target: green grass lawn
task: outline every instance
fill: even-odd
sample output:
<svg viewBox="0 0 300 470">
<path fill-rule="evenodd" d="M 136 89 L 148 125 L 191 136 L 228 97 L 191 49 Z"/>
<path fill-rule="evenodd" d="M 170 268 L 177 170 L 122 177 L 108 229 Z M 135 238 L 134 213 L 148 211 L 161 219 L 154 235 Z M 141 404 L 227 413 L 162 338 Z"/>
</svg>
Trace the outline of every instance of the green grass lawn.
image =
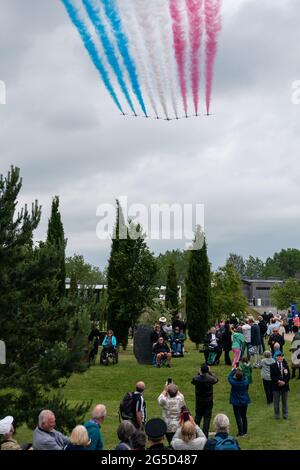
<svg viewBox="0 0 300 470">
<path fill-rule="evenodd" d="M 73 375 L 69 380 L 64 390 L 65 397 L 71 402 L 75 403 L 79 401 L 92 399 L 94 404 L 99 403 L 105 404 L 107 408 L 107 417 L 102 427 L 105 449 L 113 449 L 118 441 L 116 431 L 119 422 L 118 417 L 119 402 L 127 391 L 133 391 L 136 381 L 143 380 L 146 385 L 145 398 L 147 405 L 148 418 L 161 417 L 161 409 L 157 403 L 157 399 L 168 377 L 172 377 L 185 397 L 186 402 L 193 416 L 195 410 L 194 387 L 191 383 L 191 379 L 197 372 L 204 359 L 203 354 L 196 351 L 193 344 L 186 342 L 188 352 L 185 357 L 172 360 L 172 369 L 164 368 L 158 369 L 152 366 L 145 366 L 137 364 L 130 345 L 128 351 L 119 353 L 119 364 L 107 367 L 99 365 L 99 356 L 95 366 L 91 367 L 86 373 Z M 300 380 L 291 380 L 289 398 L 289 420 L 274 420 L 272 405 L 266 405 L 264 392 L 259 370 L 253 369 L 253 383 L 249 388 L 251 403 L 248 409 L 248 436 L 238 439 L 242 449 L 266 450 L 275 449 L 295 450 L 299 449 L 300 413 L 299 401 L 300 391 Z M 233 413 L 229 400 L 230 387 L 227 378 L 231 368 L 224 365 L 224 359 L 222 354 L 221 365 L 213 367 L 213 372 L 219 377 L 219 383 L 214 386 L 214 402 L 213 417 L 218 413 L 225 413 L 229 417 L 231 425 L 231 433 L 236 436 L 237 430 Z M 17 439 L 21 442 L 32 442 L 32 434 L 25 426 L 18 430 Z M 286 357 L 289 361 L 289 342 L 285 346 Z"/>
</svg>

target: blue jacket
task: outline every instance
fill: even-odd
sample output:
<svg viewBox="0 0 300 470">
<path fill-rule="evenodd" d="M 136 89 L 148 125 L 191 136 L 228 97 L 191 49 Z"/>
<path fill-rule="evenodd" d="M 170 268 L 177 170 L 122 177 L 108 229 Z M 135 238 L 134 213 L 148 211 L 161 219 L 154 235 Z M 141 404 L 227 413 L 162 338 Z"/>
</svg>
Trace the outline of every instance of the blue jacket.
<svg viewBox="0 0 300 470">
<path fill-rule="evenodd" d="M 100 429 L 100 425 L 99 425 L 92 420 L 87 421 L 84 425 L 87 430 L 89 437 L 91 440 L 91 442 L 88 448 L 90 450 L 103 450 L 103 444 L 102 437 Z"/>
<path fill-rule="evenodd" d="M 247 389 L 248 384 L 248 380 L 244 375 L 241 380 L 237 380 L 234 376 L 235 376 L 235 369 L 233 369 L 230 373 L 228 377 L 228 380 L 231 385 L 230 402 L 233 406 L 245 406 L 249 404 L 250 400 Z"/>
<path fill-rule="evenodd" d="M 117 345 L 116 337 L 114 336 L 110 337 L 112 338 L 112 343 L 111 343 L 113 347 L 116 347 Z M 104 348 L 107 344 L 108 340 L 108 336 L 106 335 L 102 343 L 102 345 Z"/>
</svg>

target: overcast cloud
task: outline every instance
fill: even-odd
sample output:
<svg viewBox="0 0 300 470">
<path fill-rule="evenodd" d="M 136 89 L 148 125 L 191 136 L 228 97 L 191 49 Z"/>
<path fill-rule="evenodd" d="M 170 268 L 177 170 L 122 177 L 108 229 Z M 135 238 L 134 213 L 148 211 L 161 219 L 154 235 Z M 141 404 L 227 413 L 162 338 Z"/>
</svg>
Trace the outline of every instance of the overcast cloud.
<svg viewBox="0 0 300 470">
<path fill-rule="evenodd" d="M 170 122 L 125 118 L 119 115 L 107 94 L 59 0 L 0 0 L 0 79 L 7 83 L 7 105 L 0 105 L 0 173 L 6 173 L 12 163 L 20 167 L 24 182 L 20 202 L 30 202 L 37 198 L 43 206 L 43 219 L 36 236 L 43 239 L 53 195 L 59 194 L 65 230 L 68 241 L 68 256 L 75 252 L 83 254 L 89 262 L 104 267 L 109 254 L 110 244 L 99 241 L 96 236 L 96 209 L 100 203 L 112 203 L 121 195 L 126 195 L 130 203 L 203 203 L 205 207 L 205 227 L 210 258 L 214 267 L 223 264 L 230 251 L 265 258 L 281 248 L 292 247 L 300 248 L 300 166 L 299 162 L 300 126 L 300 107 L 291 103 L 292 82 L 300 78 L 300 17 L 299 0 L 223 0 L 223 26 L 216 66 L 211 117 Z M 184 243 L 151 242 L 150 247 L 157 253 L 168 248 L 183 248 Z"/>
</svg>

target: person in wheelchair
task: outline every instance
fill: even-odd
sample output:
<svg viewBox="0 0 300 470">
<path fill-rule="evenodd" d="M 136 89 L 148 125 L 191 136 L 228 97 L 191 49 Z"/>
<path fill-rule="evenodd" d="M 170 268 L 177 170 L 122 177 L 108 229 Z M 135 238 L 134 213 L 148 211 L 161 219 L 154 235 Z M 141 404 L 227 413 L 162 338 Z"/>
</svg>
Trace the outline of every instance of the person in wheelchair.
<svg viewBox="0 0 300 470">
<path fill-rule="evenodd" d="M 170 351 L 170 349 L 167 343 L 164 339 L 163 337 L 159 337 L 158 342 L 154 345 L 153 350 L 154 353 L 156 358 L 156 366 L 159 367 L 165 362 L 167 362 L 166 368 L 167 367 L 171 367 L 171 361 L 172 355 Z"/>
<path fill-rule="evenodd" d="M 100 361 L 102 364 L 108 364 L 108 357 L 110 356 L 116 359 L 115 360 L 114 362 L 117 362 L 117 351 L 116 346 L 117 348 L 117 343 L 116 338 L 112 330 L 108 330 L 108 331 L 102 343 L 102 347 L 103 347 L 101 354 Z"/>
<path fill-rule="evenodd" d="M 215 327 L 212 327 L 210 331 L 206 336 L 204 339 L 204 351 L 205 361 L 211 365 L 215 365 L 219 364 L 219 360 L 222 353 L 222 346 L 221 337 L 219 333 L 217 332 Z"/>
<path fill-rule="evenodd" d="M 175 356 L 181 356 L 183 355 L 183 351 L 185 336 L 181 331 L 180 333 L 180 327 L 176 326 L 171 336 L 171 340 L 172 354 Z"/>
</svg>

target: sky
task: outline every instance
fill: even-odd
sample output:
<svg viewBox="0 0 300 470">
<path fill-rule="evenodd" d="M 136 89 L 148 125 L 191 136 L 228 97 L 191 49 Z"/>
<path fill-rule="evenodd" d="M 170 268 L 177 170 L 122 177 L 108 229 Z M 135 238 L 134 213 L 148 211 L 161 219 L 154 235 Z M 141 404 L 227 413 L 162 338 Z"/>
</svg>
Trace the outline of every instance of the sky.
<svg viewBox="0 0 300 470">
<path fill-rule="evenodd" d="M 6 83 L 6 105 L 0 105 L 0 173 L 6 174 L 12 164 L 19 167 L 24 181 L 18 204 L 30 203 L 37 198 L 42 207 L 42 221 L 35 235 L 36 239 L 45 239 L 52 196 L 60 195 L 62 217 L 68 242 L 67 255 L 82 254 L 89 262 L 104 269 L 110 252 L 110 241 L 98 240 L 96 229 L 98 223 L 97 208 L 102 204 L 113 204 L 116 198 L 126 195 L 129 204 L 143 204 L 148 208 L 153 204 L 204 204 L 204 223 L 209 257 L 214 268 L 223 265 L 231 251 L 247 257 L 251 254 L 264 259 L 282 248 L 294 247 L 300 249 L 300 170 L 299 155 L 300 133 L 300 106 L 292 102 L 292 83 L 300 78 L 300 17 L 299 0 L 223 0 L 223 26 L 220 36 L 213 88 L 212 116 L 170 122 L 122 117 L 111 102 L 60 0 L 0 0 L 0 79 Z M 149 247 L 157 254 L 168 249 L 185 248 L 182 240 L 149 240 Z"/>
</svg>

